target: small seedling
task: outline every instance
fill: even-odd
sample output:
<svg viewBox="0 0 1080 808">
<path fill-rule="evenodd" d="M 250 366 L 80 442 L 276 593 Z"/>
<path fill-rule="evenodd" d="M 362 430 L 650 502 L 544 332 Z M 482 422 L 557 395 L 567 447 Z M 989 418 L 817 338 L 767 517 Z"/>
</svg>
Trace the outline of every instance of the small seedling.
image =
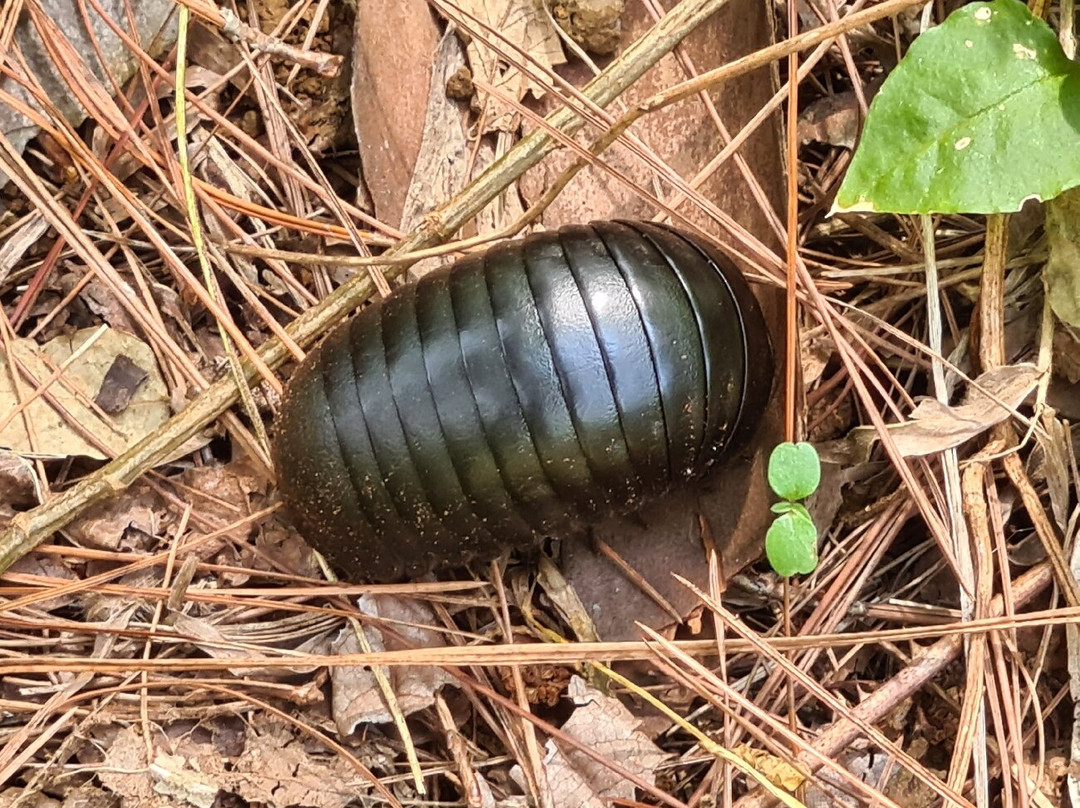
<svg viewBox="0 0 1080 808">
<path fill-rule="evenodd" d="M 820 484 L 821 469 L 817 451 L 808 443 L 796 443 L 785 442 L 776 447 L 770 457 L 767 474 L 770 487 L 782 501 L 773 505 L 772 510 L 777 516 L 767 533 L 765 548 L 770 564 L 777 573 L 785 577 L 813 572 L 817 565 L 817 530 L 807 509 L 800 501 L 812 494 Z"/>
</svg>

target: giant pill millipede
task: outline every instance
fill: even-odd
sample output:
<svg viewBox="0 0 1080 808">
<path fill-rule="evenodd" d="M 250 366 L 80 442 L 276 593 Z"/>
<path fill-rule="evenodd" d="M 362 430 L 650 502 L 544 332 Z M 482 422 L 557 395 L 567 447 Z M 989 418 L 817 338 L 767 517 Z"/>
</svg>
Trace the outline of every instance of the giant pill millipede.
<svg viewBox="0 0 1080 808">
<path fill-rule="evenodd" d="M 694 480 L 752 434 L 766 405 L 773 379 L 772 353 L 760 308 L 740 272 L 708 242 L 678 230 L 642 222 L 594 222 L 508 241 L 400 288 L 336 328 L 304 362 L 289 383 L 278 420 L 274 454 L 282 498 L 305 539 L 358 580 L 389 581 L 418 576 L 434 568 L 493 558 L 506 547 L 526 545 L 538 535 L 561 535 L 606 514 L 630 512 L 673 487 Z"/>
</svg>

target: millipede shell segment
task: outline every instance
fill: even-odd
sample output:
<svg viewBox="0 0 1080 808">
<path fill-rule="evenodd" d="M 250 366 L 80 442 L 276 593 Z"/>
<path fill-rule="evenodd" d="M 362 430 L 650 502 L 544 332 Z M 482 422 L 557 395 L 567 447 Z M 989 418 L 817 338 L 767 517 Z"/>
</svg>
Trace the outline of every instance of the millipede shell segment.
<svg viewBox="0 0 1080 808">
<path fill-rule="evenodd" d="M 561 535 L 607 513 L 628 512 L 677 485 L 699 477 L 753 432 L 773 384 L 772 357 L 765 325 L 755 299 L 738 270 L 711 245 L 673 228 L 638 222 L 601 222 L 536 234 L 502 244 L 399 289 L 335 329 L 308 357 L 289 383 L 279 417 L 274 450 L 282 497 L 305 538 L 356 579 L 387 581 L 416 576 L 437 567 L 490 559 L 507 547 L 528 545 L 537 535 Z"/>
</svg>

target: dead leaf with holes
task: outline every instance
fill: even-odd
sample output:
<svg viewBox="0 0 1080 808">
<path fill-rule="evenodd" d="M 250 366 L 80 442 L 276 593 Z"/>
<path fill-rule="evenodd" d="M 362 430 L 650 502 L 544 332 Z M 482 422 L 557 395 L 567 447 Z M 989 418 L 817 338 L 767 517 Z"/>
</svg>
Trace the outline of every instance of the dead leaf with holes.
<svg viewBox="0 0 1080 808">
<path fill-rule="evenodd" d="M 84 456 L 99 459 L 119 455 L 170 417 L 167 388 L 150 347 L 134 336 L 106 327 L 82 330 L 56 338 L 39 347 L 33 340 L 19 339 L 11 343 L 9 355 L 0 354 L 0 445 L 22 455 L 46 457 Z M 124 401 L 122 410 L 109 415 L 95 402 L 105 385 L 111 402 Z M 117 374 L 109 371 L 119 362 L 125 365 L 127 382 L 117 382 Z M 21 414 L 17 409 L 23 401 L 30 401 Z M 58 377 L 53 378 L 65 362 L 69 363 Z M 45 387 L 42 395 L 33 395 L 38 387 Z M 113 389 L 126 383 L 131 389 Z"/>
</svg>

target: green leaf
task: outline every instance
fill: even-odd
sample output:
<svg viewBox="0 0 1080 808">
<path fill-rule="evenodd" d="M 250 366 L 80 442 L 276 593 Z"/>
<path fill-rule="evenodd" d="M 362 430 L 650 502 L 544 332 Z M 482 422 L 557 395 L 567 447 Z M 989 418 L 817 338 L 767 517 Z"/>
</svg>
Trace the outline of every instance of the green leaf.
<svg viewBox="0 0 1080 808">
<path fill-rule="evenodd" d="M 817 488 L 820 482 L 821 471 L 819 458 L 813 446 L 804 442 L 797 444 L 786 442 L 778 445 L 771 454 L 768 467 L 768 482 L 773 491 L 780 497 L 787 500 L 798 500 L 810 496 Z"/>
<path fill-rule="evenodd" d="M 1080 182 L 1080 65 L 1068 60 L 1052 30 L 1017 0 L 996 0 L 963 5 L 939 26 L 919 36 L 880 90 L 869 111 L 862 139 L 836 198 L 834 211 L 887 211 L 905 213 L 956 212 L 989 213 L 1017 211 L 1026 198 L 1050 199 Z"/>
<path fill-rule="evenodd" d="M 809 521 L 813 521 L 809 512 L 802 503 L 785 500 L 774 504 L 770 508 L 772 512 L 780 515 L 790 513 L 795 514 L 804 518 Z"/>
<path fill-rule="evenodd" d="M 1045 227 L 1049 254 L 1043 273 L 1048 299 L 1055 315 L 1065 323 L 1074 327 L 1080 327 L 1080 188 L 1073 188 L 1047 203 Z"/>
<path fill-rule="evenodd" d="M 818 562 L 817 549 L 817 532 L 813 523 L 809 518 L 796 513 L 787 513 L 776 518 L 766 534 L 766 555 L 773 569 L 782 576 L 789 577 L 798 574 L 809 574 L 815 570 Z"/>
</svg>

